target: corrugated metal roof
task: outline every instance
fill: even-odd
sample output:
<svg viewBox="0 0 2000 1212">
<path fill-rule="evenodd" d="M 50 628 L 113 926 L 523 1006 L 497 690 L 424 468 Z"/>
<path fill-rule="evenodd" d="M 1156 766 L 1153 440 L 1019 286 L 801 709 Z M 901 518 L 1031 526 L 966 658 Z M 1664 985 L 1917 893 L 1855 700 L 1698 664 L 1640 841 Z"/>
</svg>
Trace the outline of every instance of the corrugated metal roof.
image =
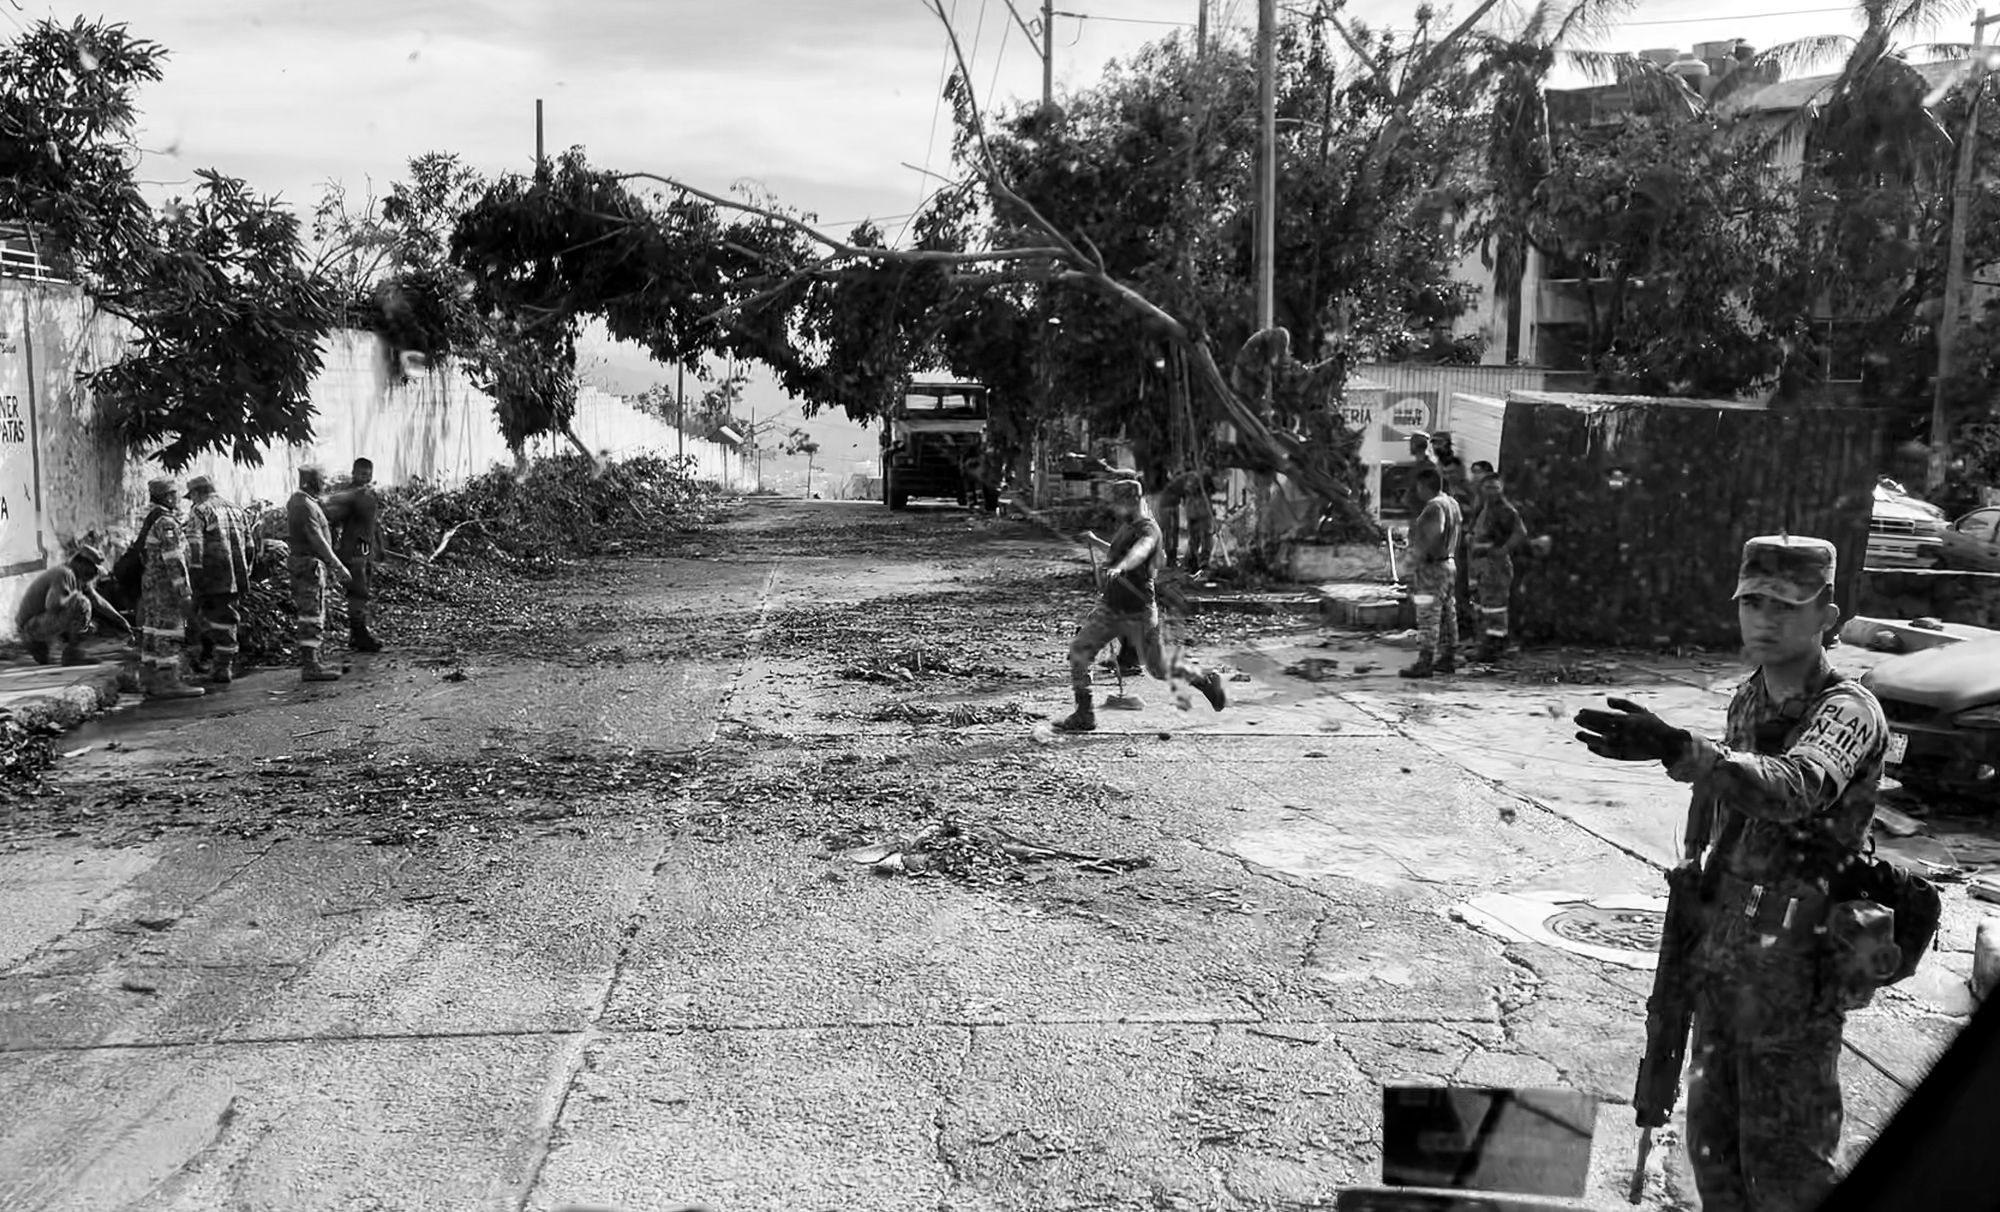
<svg viewBox="0 0 2000 1212">
<path fill-rule="evenodd" d="M 1512 390 L 1507 393 L 1507 401 L 1561 406 L 1585 411 L 1623 408 L 1637 406 L 1663 406 L 1681 408 L 1742 411 L 1767 411 L 1767 405 L 1763 402 L 1732 400 L 1520 390 Z"/>
<path fill-rule="evenodd" d="M 1825 100 L 1838 77 L 1838 72 L 1775 82 L 1730 98 L 1724 103 L 1729 109 L 1763 113 L 1783 113 L 1797 110 L 1817 100 Z M 1943 86 L 1965 70 L 1970 60 L 1959 59 L 1911 65 L 1933 90 Z"/>
</svg>

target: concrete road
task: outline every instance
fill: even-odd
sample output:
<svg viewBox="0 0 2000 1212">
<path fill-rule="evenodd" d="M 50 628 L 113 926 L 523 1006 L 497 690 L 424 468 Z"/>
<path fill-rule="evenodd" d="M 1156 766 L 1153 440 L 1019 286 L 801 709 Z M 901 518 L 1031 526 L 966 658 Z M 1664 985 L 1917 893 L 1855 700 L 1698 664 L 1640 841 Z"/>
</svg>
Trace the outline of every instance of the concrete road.
<svg viewBox="0 0 2000 1212">
<path fill-rule="evenodd" d="M 68 738 L 61 794 L 6 818 L 0 840 L 0 1207 L 48 1209 L 552 1209 L 575 1201 L 653 1210 L 696 1199 L 718 1209 L 1306 1208 L 1379 1175 L 1382 1086 L 1439 1083 L 1569 1087 L 1600 1101 L 1588 1202 L 1615 1204 L 1632 1151 L 1629 1099 L 1650 973 L 1473 929 L 1455 909 L 1492 892 L 1654 893 L 1685 799 L 1672 785 L 1578 760 L 1566 715 L 1600 688 L 1395 679 L 1400 653 L 1282 616 L 1207 612 L 1186 626 L 1190 656 L 1231 670 L 1232 708 L 1179 710 L 1157 682 L 1093 737 L 1054 739 L 1035 726 L 1068 710 L 1062 650 L 1088 595 L 1085 556 L 1020 525 L 868 505 L 755 501 L 681 558 L 602 563 L 548 587 L 548 623 L 475 650 L 391 650 L 325 687 L 262 671 L 201 702 L 130 709 Z M 1942 977 L 1936 990 L 1891 995 L 1856 1020 L 1869 1057 L 1843 1066 L 1858 1147 L 1962 1020 Z M 1726 670 L 1618 668 L 1619 689 L 1713 711 Z M 1686 1206 L 1673 1166 L 1649 1180 L 1647 1207 Z M 1332 682 L 1287 675 L 1303 653 L 1341 662 Z"/>
</svg>

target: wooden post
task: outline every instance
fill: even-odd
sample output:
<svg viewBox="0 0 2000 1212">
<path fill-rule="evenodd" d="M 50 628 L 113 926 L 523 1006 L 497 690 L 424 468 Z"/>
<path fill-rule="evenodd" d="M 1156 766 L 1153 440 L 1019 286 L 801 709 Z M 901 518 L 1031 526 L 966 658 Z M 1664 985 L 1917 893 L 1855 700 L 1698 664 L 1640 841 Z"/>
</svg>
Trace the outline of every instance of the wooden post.
<svg viewBox="0 0 2000 1212">
<path fill-rule="evenodd" d="M 1208 0 L 1199 0 L 1196 39 L 1196 50 L 1197 58 L 1205 58 L 1208 35 Z"/>
<path fill-rule="evenodd" d="M 685 459 L 685 362 L 677 362 L 677 382 L 675 427 L 677 432 L 677 455 Z"/>
<path fill-rule="evenodd" d="M 535 163 L 537 174 L 541 172 L 545 164 L 543 114 L 543 99 L 537 98 L 535 104 Z"/>
<path fill-rule="evenodd" d="M 1260 0 L 1258 35 L 1258 93 L 1259 115 L 1258 168 L 1255 259 L 1256 271 L 1257 326 L 1260 331 L 1275 326 L 1274 285 L 1276 161 L 1275 130 L 1275 46 L 1276 0 Z"/>
<path fill-rule="evenodd" d="M 1950 435 L 1946 399 L 1947 380 L 1952 368 L 1961 318 L 1966 238 L 1966 220 L 1972 204 L 1973 169 L 1977 153 L 1980 109 L 1984 83 L 1983 37 L 1986 25 L 2000 20 L 2000 16 L 1989 18 L 1981 8 L 1975 18 L 1968 86 L 1972 101 L 1965 131 L 1959 143 L 1942 312 L 1938 334 L 1938 358 L 1934 381 L 1934 394 L 1930 433 L 1929 487 L 1934 492 L 1942 487 L 1948 473 Z"/>
</svg>

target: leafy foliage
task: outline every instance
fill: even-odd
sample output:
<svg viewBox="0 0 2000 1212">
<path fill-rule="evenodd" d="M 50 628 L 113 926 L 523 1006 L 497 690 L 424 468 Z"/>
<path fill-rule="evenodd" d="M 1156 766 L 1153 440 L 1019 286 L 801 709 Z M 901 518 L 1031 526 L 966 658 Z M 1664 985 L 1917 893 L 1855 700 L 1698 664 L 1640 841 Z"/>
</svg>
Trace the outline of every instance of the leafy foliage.
<svg viewBox="0 0 2000 1212">
<path fill-rule="evenodd" d="M 265 443 L 309 441 L 312 435 L 310 385 L 321 364 L 319 345 L 334 318 L 323 293 L 302 262 L 297 219 L 271 201 L 254 198 L 242 181 L 203 169 L 195 198 L 165 207 L 148 245 L 131 250 L 120 267 L 121 285 L 106 284 L 97 298 L 102 307 L 130 321 L 138 331 L 121 362 L 90 374 L 87 381 L 112 411 L 113 423 L 129 446 L 150 451 L 167 469 L 178 472 L 206 450 L 224 453 L 240 464 L 259 465 Z"/>
<path fill-rule="evenodd" d="M 137 151 L 130 141 L 135 120 L 134 91 L 143 82 L 159 80 L 166 52 L 155 44 L 132 36 L 124 26 L 78 20 L 66 28 L 49 19 L 36 22 L 12 42 L 0 46 L 0 220 L 20 222 L 53 238 L 47 253 L 59 269 L 85 274 L 87 283 L 147 244 L 152 232 L 151 216 L 132 173 Z"/>
<path fill-rule="evenodd" d="M 1797 193 L 1768 172 L 1761 150 L 1716 119 L 1632 115 L 1608 129 L 1574 131 L 1561 144 L 1537 193 L 1537 220 L 1550 255 L 1582 265 L 1587 337 L 1583 353 L 1601 391 L 1731 398 L 1813 364 L 1810 274 L 1801 260 Z"/>
<path fill-rule="evenodd" d="M 177 199 L 156 213 L 143 201 L 135 175 L 133 90 L 157 78 L 166 52 L 117 26 L 78 20 L 66 28 L 45 18 L 0 50 L 0 218 L 19 219 L 55 239 L 54 260 L 74 273 L 105 310 L 132 323 L 137 333 L 122 361 L 88 376 L 122 439 L 177 472 L 205 451 L 225 453 L 239 463 L 258 464 L 263 443 L 310 438 L 312 410 L 306 389 L 319 367 L 318 344 L 332 317 L 316 281 L 301 263 L 297 222 L 273 202 L 253 196 L 242 181 L 205 169 L 192 200 Z"/>
</svg>

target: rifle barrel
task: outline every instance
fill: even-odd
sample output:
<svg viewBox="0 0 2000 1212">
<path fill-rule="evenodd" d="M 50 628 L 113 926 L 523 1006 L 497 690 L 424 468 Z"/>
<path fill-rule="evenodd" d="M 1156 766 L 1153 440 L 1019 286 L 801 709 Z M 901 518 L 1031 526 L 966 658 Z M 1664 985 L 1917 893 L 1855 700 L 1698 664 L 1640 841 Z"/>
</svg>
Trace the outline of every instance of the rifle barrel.
<svg viewBox="0 0 2000 1212">
<path fill-rule="evenodd" d="M 1629 1203 L 1636 1205 L 1641 1202 L 1644 1186 L 1646 1167 L 1652 1146 L 1652 1131 L 1650 1127 L 1642 1130 L 1636 1162 L 1627 1195 Z"/>
</svg>

